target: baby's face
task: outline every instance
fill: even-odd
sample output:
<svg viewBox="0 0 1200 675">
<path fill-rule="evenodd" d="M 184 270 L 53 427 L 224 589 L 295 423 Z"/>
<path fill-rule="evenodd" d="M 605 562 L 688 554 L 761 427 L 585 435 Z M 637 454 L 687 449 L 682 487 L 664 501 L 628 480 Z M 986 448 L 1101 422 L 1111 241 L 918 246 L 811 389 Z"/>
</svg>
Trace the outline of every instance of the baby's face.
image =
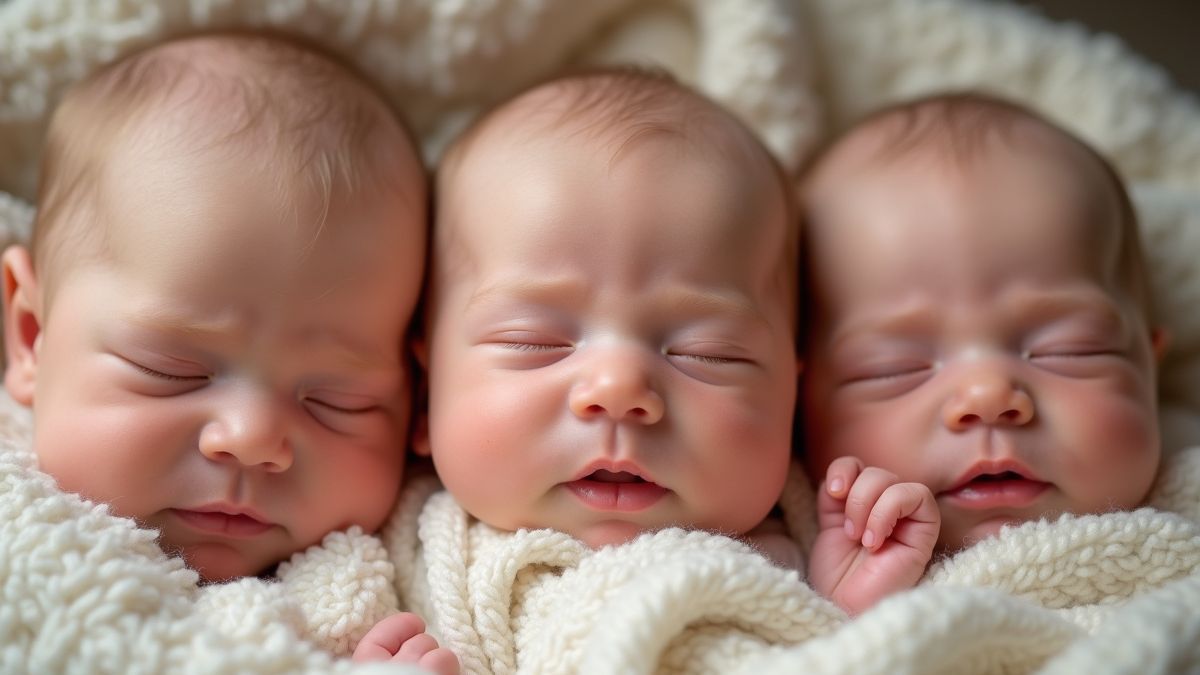
<svg viewBox="0 0 1200 675">
<path fill-rule="evenodd" d="M 788 275 L 781 263 L 787 240 L 784 203 L 771 169 L 690 152 L 673 141 L 639 140 L 610 165 L 610 152 L 577 137 L 505 142 L 497 133 L 479 142 L 447 186 L 438 255 L 430 345 L 430 446 L 439 475 L 461 504 L 476 517 L 500 529 L 551 528 L 566 532 L 594 547 L 624 542 L 642 532 L 678 525 L 742 534 L 764 518 L 778 498 L 786 474 L 797 373 Z"/>
<path fill-rule="evenodd" d="M 803 384 L 806 463 L 817 481 L 833 459 L 849 454 L 931 488 L 942 511 L 940 548 L 955 549 L 996 532 L 1001 525 L 1069 512 L 1084 513 L 1135 507 L 1148 492 L 1160 458 L 1151 331 L 1116 266 L 1120 230 L 1115 197 L 1103 189 L 1098 171 L 1062 156 L 1024 153 L 996 145 L 961 167 L 917 157 L 885 163 L 847 162 L 821 174 L 809 187 L 814 322 Z"/>
<path fill-rule="evenodd" d="M 401 478 L 409 410 L 410 374 L 404 354 L 404 332 L 419 291 L 424 244 L 422 194 L 414 187 L 407 200 L 391 195 L 349 206 L 335 201 L 319 236 L 314 221 L 322 212 L 315 199 L 297 205 L 300 221 L 283 222 L 264 196 L 273 194 L 273 177 L 252 176 L 201 156 L 166 157 L 138 154 L 114 159 L 94 214 L 106 224 L 108 252 L 98 261 L 55 272 L 65 275 L 42 323 L 35 397 L 35 443 L 40 464 L 63 488 L 111 505 L 114 512 L 161 531 L 160 542 L 168 552 L 179 553 L 209 581 L 257 573 L 350 524 L 374 531 L 390 512 Z"/>
</svg>

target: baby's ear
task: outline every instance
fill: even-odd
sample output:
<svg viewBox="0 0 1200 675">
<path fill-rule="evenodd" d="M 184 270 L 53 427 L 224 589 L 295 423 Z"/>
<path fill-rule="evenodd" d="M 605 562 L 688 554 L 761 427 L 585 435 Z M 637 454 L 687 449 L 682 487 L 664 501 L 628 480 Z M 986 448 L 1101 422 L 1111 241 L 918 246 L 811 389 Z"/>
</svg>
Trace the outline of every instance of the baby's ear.
<svg viewBox="0 0 1200 675">
<path fill-rule="evenodd" d="M 431 449 L 427 411 L 421 411 L 416 416 L 413 422 L 413 427 L 411 435 L 412 440 L 411 443 L 414 454 L 421 457 L 431 457 Z"/>
<path fill-rule="evenodd" d="M 40 340 L 41 308 L 36 276 L 28 249 L 22 246 L 10 246 L 4 253 L 2 258 L 4 279 L 3 307 L 5 350 L 7 366 L 3 382 L 14 400 L 26 406 L 32 405 L 36 381 L 37 355 Z"/>
<path fill-rule="evenodd" d="M 412 422 L 411 443 L 413 451 L 416 455 L 423 457 L 431 456 L 428 419 L 428 350 L 427 341 L 422 337 L 418 337 L 411 342 L 411 354 L 422 372 L 417 379 L 416 403 Z"/>
<path fill-rule="evenodd" d="M 1159 326 L 1151 329 L 1151 344 L 1156 363 L 1161 364 L 1170 344 L 1170 333 L 1165 327 Z"/>
<path fill-rule="evenodd" d="M 426 338 L 422 337 L 415 337 L 410 343 L 410 347 L 413 357 L 424 372 L 428 371 L 428 344 Z"/>
</svg>

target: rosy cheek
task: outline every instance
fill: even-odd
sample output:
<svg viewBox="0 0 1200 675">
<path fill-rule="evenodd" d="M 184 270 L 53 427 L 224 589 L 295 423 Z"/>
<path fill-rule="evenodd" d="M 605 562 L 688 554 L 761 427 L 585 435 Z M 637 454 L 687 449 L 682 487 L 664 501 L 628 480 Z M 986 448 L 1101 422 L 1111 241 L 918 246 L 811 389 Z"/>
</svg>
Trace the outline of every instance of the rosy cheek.
<svg viewBox="0 0 1200 675">
<path fill-rule="evenodd" d="M 826 465 L 835 458 L 849 455 L 856 456 L 868 465 L 883 468 L 903 476 L 913 470 L 913 461 L 927 449 L 929 438 L 921 430 L 929 427 L 934 421 L 927 406 L 917 405 L 915 400 L 898 399 L 877 403 L 864 403 L 844 402 L 837 403 L 830 409 L 827 427 L 829 431 L 829 446 L 822 451 Z"/>
<path fill-rule="evenodd" d="M 1084 510 L 1097 510 L 1112 506 L 1127 508 L 1138 505 L 1149 490 L 1161 458 L 1156 413 L 1150 400 L 1127 394 L 1081 388 L 1071 392 L 1064 392 L 1043 406 L 1047 422 L 1055 432 L 1057 444 L 1063 449 L 1061 460 L 1062 479 Z"/>
</svg>

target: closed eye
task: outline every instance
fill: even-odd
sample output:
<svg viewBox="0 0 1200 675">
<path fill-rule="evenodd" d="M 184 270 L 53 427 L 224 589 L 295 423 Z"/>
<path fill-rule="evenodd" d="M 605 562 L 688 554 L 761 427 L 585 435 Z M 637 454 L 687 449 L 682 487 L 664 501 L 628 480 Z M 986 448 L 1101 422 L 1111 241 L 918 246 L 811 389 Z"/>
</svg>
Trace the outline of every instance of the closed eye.
<svg viewBox="0 0 1200 675">
<path fill-rule="evenodd" d="M 526 342 L 497 342 L 496 344 L 504 348 L 519 351 L 536 352 L 566 349 L 568 345 L 558 344 L 530 343 Z"/>
<path fill-rule="evenodd" d="M 724 356 L 703 354 L 672 352 L 668 352 L 668 356 L 683 358 L 710 365 L 724 365 L 736 363 L 748 363 L 747 359 L 735 357 Z"/>
<path fill-rule="evenodd" d="M 353 407 L 337 405 L 324 400 L 313 398 L 306 398 L 308 402 L 332 411 L 344 414 L 353 415 L 369 413 L 378 409 L 378 405 L 354 406 Z"/>
<path fill-rule="evenodd" d="M 1027 357 L 1031 359 L 1040 359 L 1061 358 L 1065 359 L 1094 357 L 1119 355 L 1119 352 L 1107 349 L 1074 349 L 1070 350 L 1041 352 L 1032 352 Z"/>
<path fill-rule="evenodd" d="M 209 376 L 205 375 L 188 375 L 184 376 L 171 374 L 162 372 L 129 360 L 130 364 L 140 371 L 147 375 L 163 380 L 179 382 L 200 382 L 209 380 Z"/>
<path fill-rule="evenodd" d="M 927 373 L 931 368 L 926 365 L 916 365 L 909 367 L 883 369 L 851 376 L 846 381 L 847 384 L 871 382 L 884 382 L 906 378 Z"/>
</svg>

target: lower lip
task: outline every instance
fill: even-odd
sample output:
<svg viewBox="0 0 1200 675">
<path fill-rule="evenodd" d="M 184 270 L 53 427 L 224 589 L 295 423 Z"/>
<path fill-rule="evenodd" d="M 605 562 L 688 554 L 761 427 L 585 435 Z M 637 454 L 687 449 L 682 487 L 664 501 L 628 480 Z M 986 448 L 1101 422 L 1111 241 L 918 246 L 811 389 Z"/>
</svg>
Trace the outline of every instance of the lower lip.
<svg viewBox="0 0 1200 675">
<path fill-rule="evenodd" d="M 939 494 L 939 498 L 948 499 L 959 507 L 983 510 L 986 509 L 1023 507 L 1032 504 L 1051 484 L 1028 480 L 1002 480 L 1000 481 L 978 481 L 969 483 L 957 489 Z"/>
<path fill-rule="evenodd" d="M 588 480 L 576 480 L 565 485 L 585 505 L 595 510 L 623 512 L 635 512 L 644 510 L 654 505 L 669 491 L 665 488 L 652 482 L 619 483 Z"/>
<path fill-rule="evenodd" d="M 262 522 L 248 516 L 215 512 L 206 512 L 182 510 L 175 509 L 174 514 L 185 523 L 198 530 L 215 534 L 220 534 L 232 537 L 253 537 L 261 534 L 272 528 L 271 524 Z"/>
</svg>

